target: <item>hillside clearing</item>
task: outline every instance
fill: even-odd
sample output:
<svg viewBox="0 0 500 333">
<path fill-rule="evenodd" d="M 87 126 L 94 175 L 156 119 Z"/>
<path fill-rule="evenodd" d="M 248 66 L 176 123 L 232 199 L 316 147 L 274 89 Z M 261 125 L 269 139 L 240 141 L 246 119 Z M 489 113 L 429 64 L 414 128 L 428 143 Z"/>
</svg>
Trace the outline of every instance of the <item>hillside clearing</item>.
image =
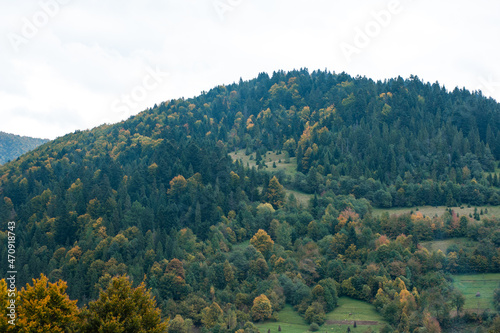
<svg viewBox="0 0 500 333">
<path fill-rule="evenodd" d="M 369 328 L 378 331 L 385 323 L 381 315 L 377 313 L 374 306 L 369 303 L 345 297 L 340 297 L 338 303 L 338 307 L 333 311 L 326 315 L 326 322 L 320 328 L 319 332 L 326 331 L 336 333 L 345 333 L 348 327 L 354 332 L 364 332 Z M 279 321 L 275 322 L 267 322 L 255 324 L 261 333 L 272 332 L 279 332 L 278 329 L 281 325 L 281 332 L 290 333 L 300 333 L 309 332 L 309 326 L 305 321 L 290 305 L 286 305 L 284 309 L 279 312 Z M 358 328 L 352 327 L 355 320 Z"/>
<path fill-rule="evenodd" d="M 292 176 L 296 174 L 296 157 L 289 158 L 289 160 L 285 162 L 286 158 L 285 152 L 281 152 L 281 154 L 272 151 L 268 151 L 265 155 L 262 155 L 263 160 L 265 160 L 266 170 L 272 172 L 284 171 L 288 175 Z M 245 149 L 241 149 L 237 151 L 229 154 L 234 161 L 241 160 L 244 166 L 252 167 L 256 167 L 256 152 L 249 155 L 245 155 Z M 276 166 L 274 169 L 273 162 Z"/>
<path fill-rule="evenodd" d="M 457 245 L 459 249 L 460 248 L 473 248 L 477 246 L 478 242 L 476 242 L 466 238 L 453 238 L 451 239 L 431 241 L 422 242 L 421 245 L 428 249 L 430 251 L 434 251 L 441 250 L 445 255 L 448 248 L 453 245 Z"/>
<path fill-rule="evenodd" d="M 382 209 L 378 208 L 373 208 L 373 213 L 376 217 L 386 212 L 391 215 L 396 214 L 402 214 L 419 211 L 425 216 L 431 217 L 439 216 L 443 215 L 446 210 L 450 208 L 456 212 L 460 216 L 464 215 L 469 216 L 469 213 L 473 215 L 476 207 L 479 213 L 482 209 L 484 214 L 479 216 L 484 217 L 500 217 L 500 206 L 486 206 L 470 207 L 464 206 L 458 207 L 436 206 L 420 206 L 422 207 L 399 208 Z"/>
<path fill-rule="evenodd" d="M 500 273 L 494 274 L 479 274 L 457 275 L 453 275 L 453 285 L 463 293 L 466 299 L 464 309 L 476 312 L 481 312 L 487 309 L 493 310 L 493 305 L 492 303 L 494 290 L 498 288 L 500 283 Z M 480 297 L 476 297 L 477 293 L 479 293 Z"/>
</svg>

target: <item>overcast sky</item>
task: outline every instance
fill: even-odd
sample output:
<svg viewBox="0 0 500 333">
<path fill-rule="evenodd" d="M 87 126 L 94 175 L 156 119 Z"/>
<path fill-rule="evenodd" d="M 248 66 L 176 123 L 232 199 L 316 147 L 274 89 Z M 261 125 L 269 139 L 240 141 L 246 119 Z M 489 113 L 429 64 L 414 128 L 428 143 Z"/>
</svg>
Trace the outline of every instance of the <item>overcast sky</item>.
<svg viewBox="0 0 500 333">
<path fill-rule="evenodd" d="M 216 86 L 254 78 L 261 72 L 307 68 L 311 71 L 319 69 L 364 76 L 377 79 L 416 75 L 425 81 L 442 83 L 450 90 L 457 86 L 477 90 L 500 101 L 500 1 L 352 0 L 103 0 L 1 0 L 0 8 L 0 131 L 52 139 L 75 130 L 92 128 L 101 124 L 118 122 L 159 102 L 175 98 L 195 96 Z"/>
</svg>

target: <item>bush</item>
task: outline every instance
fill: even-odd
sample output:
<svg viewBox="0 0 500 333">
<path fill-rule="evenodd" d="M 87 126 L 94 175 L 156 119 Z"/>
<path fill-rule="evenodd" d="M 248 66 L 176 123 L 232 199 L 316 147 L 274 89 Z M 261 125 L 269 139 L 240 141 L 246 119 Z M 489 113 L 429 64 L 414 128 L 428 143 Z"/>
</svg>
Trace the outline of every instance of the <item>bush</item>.
<svg viewBox="0 0 500 333">
<path fill-rule="evenodd" d="M 312 332 L 314 332 L 318 331 L 320 327 L 319 326 L 317 323 L 312 323 L 310 326 L 309 330 Z"/>
<path fill-rule="evenodd" d="M 318 302 L 313 302 L 307 309 L 305 313 L 305 320 L 309 323 L 316 323 L 320 325 L 324 324 L 325 318 L 325 313 L 322 304 Z"/>
</svg>

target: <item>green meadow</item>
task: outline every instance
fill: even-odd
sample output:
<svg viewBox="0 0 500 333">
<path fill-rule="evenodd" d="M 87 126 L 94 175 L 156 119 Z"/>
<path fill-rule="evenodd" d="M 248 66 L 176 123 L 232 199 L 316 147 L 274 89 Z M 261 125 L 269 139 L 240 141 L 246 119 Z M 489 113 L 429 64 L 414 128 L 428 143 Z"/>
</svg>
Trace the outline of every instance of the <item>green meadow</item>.
<svg viewBox="0 0 500 333">
<path fill-rule="evenodd" d="M 419 211 L 425 216 L 430 217 L 441 216 L 449 207 L 461 216 L 464 215 L 469 216 L 469 213 L 473 215 L 476 207 L 479 213 L 482 209 L 484 214 L 480 217 L 500 217 L 500 206 L 486 206 L 470 207 L 464 206 L 458 207 L 436 206 L 419 206 L 421 207 L 397 208 L 384 209 L 376 208 L 373 209 L 373 214 L 378 216 L 386 212 L 390 214 L 401 214 Z"/>
<path fill-rule="evenodd" d="M 352 332 L 364 332 L 372 330 L 378 332 L 385 323 L 381 315 L 377 313 L 374 306 L 366 302 L 356 300 L 346 297 L 339 298 L 338 307 L 333 311 L 326 315 L 326 322 L 320 328 L 318 332 L 325 332 L 342 333 L 346 332 L 349 326 Z M 286 305 L 284 309 L 279 312 L 279 321 L 275 322 L 267 322 L 255 324 L 261 333 L 273 332 L 279 332 L 277 328 L 281 327 L 281 332 L 288 333 L 300 333 L 309 332 L 310 325 L 306 323 L 304 319 L 294 310 L 292 306 Z M 352 327 L 355 320 L 357 324 L 357 328 Z"/>
<path fill-rule="evenodd" d="M 467 248 L 472 248 L 476 247 L 478 242 L 465 238 L 451 238 L 451 239 L 431 241 L 422 242 L 421 245 L 428 249 L 430 251 L 434 251 L 441 250 L 445 255 L 448 248 L 453 245 L 457 245 L 459 249 L 460 248 L 466 249 Z"/>
<path fill-rule="evenodd" d="M 463 293 L 466 299 L 464 309 L 467 310 L 477 312 L 481 312 L 487 309 L 493 311 L 493 293 L 495 289 L 499 288 L 500 280 L 500 273 L 494 274 L 481 274 L 459 275 L 453 275 L 453 285 Z M 480 296 L 476 296 L 478 292 Z"/>
<path fill-rule="evenodd" d="M 293 176 L 296 172 L 296 157 L 289 158 L 289 160 L 285 162 L 286 158 L 285 152 L 278 154 L 277 152 L 269 151 L 264 155 L 262 155 L 262 158 L 265 162 L 268 171 L 276 172 L 282 170 L 288 175 L 292 175 Z M 249 155 L 245 155 L 245 149 L 241 149 L 237 151 L 229 154 L 234 161 L 241 160 L 244 166 L 256 167 L 256 152 Z M 273 167 L 273 162 L 274 164 L 277 167 Z"/>
</svg>

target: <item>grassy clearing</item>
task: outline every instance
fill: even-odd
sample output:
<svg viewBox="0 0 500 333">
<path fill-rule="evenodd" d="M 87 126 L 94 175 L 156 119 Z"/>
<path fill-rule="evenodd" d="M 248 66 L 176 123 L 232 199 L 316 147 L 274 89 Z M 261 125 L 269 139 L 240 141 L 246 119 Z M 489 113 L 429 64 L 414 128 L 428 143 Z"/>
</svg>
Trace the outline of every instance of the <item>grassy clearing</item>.
<svg viewBox="0 0 500 333">
<path fill-rule="evenodd" d="M 500 172 L 500 167 L 496 167 L 498 168 L 495 168 L 494 172 L 485 172 L 483 173 L 485 177 L 486 176 L 489 175 L 494 176 L 495 174 L 499 174 Z"/>
<path fill-rule="evenodd" d="M 270 328 L 271 332 L 278 332 L 278 327 L 281 326 L 281 332 L 292 333 L 302 333 L 308 331 L 309 326 L 301 316 L 295 311 L 294 311 L 292 306 L 286 305 L 284 309 L 279 312 L 279 321 L 275 322 L 270 322 L 260 323 L 256 324 L 260 332 L 266 333 Z"/>
<path fill-rule="evenodd" d="M 298 203 L 304 206 L 305 207 L 307 207 L 309 203 L 309 201 L 313 196 L 312 194 L 308 194 L 304 193 L 298 191 L 285 188 L 284 187 L 287 197 L 287 199 L 289 195 L 292 194 L 294 195 Z M 261 194 L 263 190 L 263 187 L 259 186 L 258 189 Z"/>
<path fill-rule="evenodd" d="M 246 241 L 232 245 L 232 251 L 239 250 L 243 250 L 247 248 L 250 244 L 250 241 L 248 240 Z"/>
<path fill-rule="evenodd" d="M 268 171 L 275 172 L 282 170 L 288 175 L 292 176 L 296 174 L 296 157 L 290 158 L 289 163 L 285 163 L 285 153 L 278 154 L 272 151 L 268 151 L 265 156 L 263 154 L 262 157 L 265 161 L 266 166 Z M 247 156 L 244 149 L 233 152 L 229 154 L 234 161 L 241 160 L 244 166 L 256 167 L 256 153 L 253 153 Z M 276 168 L 273 168 L 273 163 L 276 163 Z"/>
<path fill-rule="evenodd" d="M 436 216 L 440 216 L 450 207 L 443 206 L 421 206 L 423 207 L 400 208 L 383 209 L 375 208 L 373 210 L 373 214 L 378 216 L 387 211 L 390 215 L 395 214 L 401 214 L 419 211 L 425 216 L 432 217 Z M 488 213 L 480 216 L 483 217 L 500 217 L 500 206 L 478 206 L 477 209 L 479 213 L 482 209 L 484 213 L 487 209 Z M 469 216 L 469 214 L 474 214 L 474 207 L 461 206 L 464 208 L 458 207 L 451 207 L 453 210 L 461 216 L 464 215 Z"/>
<path fill-rule="evenodd" d="M 500 283 L 500 274 L 482 274 L 460 275 L 453 275 L 453 285 L 462 292 L 466 299 L 464 309 L 470 311 L 481 312 L 487 309 L 494 310 L 492 303 L 494 290 L 498 288 Z M 480 297 L 475 297 L 478 292 L 480 293 Z"/>
<path fill-rule="evenodd" d="M 274 152 L 268 151 L 265 156 L 266 165 L 268 166 L 267 171 L 273 172 L 277 172 L 283 170 L 286 175 L 294 176 L 296 173 L 296 157 L 290 158 L 290 163 L 285 163 L 285 153 L 277 154 Z M 256 154 L 254 153 L 250 155 L 245 155 L 245 151 L 246 150 L 242 149 L 235 152 L 230 153 L 230 155 L 234 161 L 241 160 L 244 166 L 248 166 L 251 167 L 256 166 L 255 158 Z M 303 193 L 298 191 L 285 188 L 287 195 L 293 194 L 297 200 L 299 204 L 301 204 L 306 207 L 313 195 Z M 276 165 L 276 168 L 273 168 L 273 161 Z M 261 186 L 258 190 L 262 191 Z M 252 159 L 249 157 L 252 156 Z"/>
<path fill-rule="evenodd" d="M 370 328 L 377 332 L 385 323 L 382 317 L 376 312 L 374 306 L 365 302 L 345 297 L 339 298 L 339 306 L 333 311 L 327 315 L 325 324 L 321 326 L 319 332 L 345 333 L 349 326 L 352 332 L 365 332 Z M 279 312 L 279 321 L 275 322 L 268 322 L 256 324 L 261 333 L 265 333 L 269 330 L 273 333 L 278 332 L 278 327 L 281 326 L 281 332 L 290 333 L 301 333 L 308 332 L 309 326 L 299 314 L 288 304 L 283 310 Z M 378 324 L 364 325 L 359 325 L 364 321 L 378 322 Z M 358 324 L 356 329 L 351 323 L 355 319 Z M 349 322 L 339 323 L 346 320 Z"/>
<path fill-rule="evenodd" d="M 476 247 L 478 242 L 476 242 L 466 238 L 455 238 L 451 239 L 435 241 L 431 241 L 423 242 L 420 244 L 430 251 L 435 251 L 440 250 L 446 254 L 446 250 L 452 245 L 456 245 L 460 248 L 472 248 Z"/>
<path fill-rule="evenodd" d="M 311 198 L 314 196 L 310 194 L 306 194 L 298 191 L 286 189 L 285 190 L 288 197 L 291 194 L 293 194 L 297 200 L 298 203 L 303 205 L 307 207 Z"/>
<path fill-rule="evenodd" d="M 327 315 L 327 322 L 321 327 L 320 332 L 323 328 L 327 328 L 329 332 L 345 332 L 349 326 L 353 332 L 358 332 L 356 331 L 362 332 L 366 331 L 370 326 L 373 330 L 378 331 L 386 323 L 380 314 L 376 312 L 375 307 L 369 303 L 345 297 L 341 297 L 339 300 L 338 307 L 333 311 Z M 352 324 L 338 323 L 342 321 L 346 321 L 348 322 L 356 321 L 358 325 L 356 329 L 353 328 Z M 368 322 L 377 322 L 377 324 L 373 323 L 367 323 L 370 325 L 359 325 Z M 336 324 L 329 324 L 330 321 Z"/>
</svg>

